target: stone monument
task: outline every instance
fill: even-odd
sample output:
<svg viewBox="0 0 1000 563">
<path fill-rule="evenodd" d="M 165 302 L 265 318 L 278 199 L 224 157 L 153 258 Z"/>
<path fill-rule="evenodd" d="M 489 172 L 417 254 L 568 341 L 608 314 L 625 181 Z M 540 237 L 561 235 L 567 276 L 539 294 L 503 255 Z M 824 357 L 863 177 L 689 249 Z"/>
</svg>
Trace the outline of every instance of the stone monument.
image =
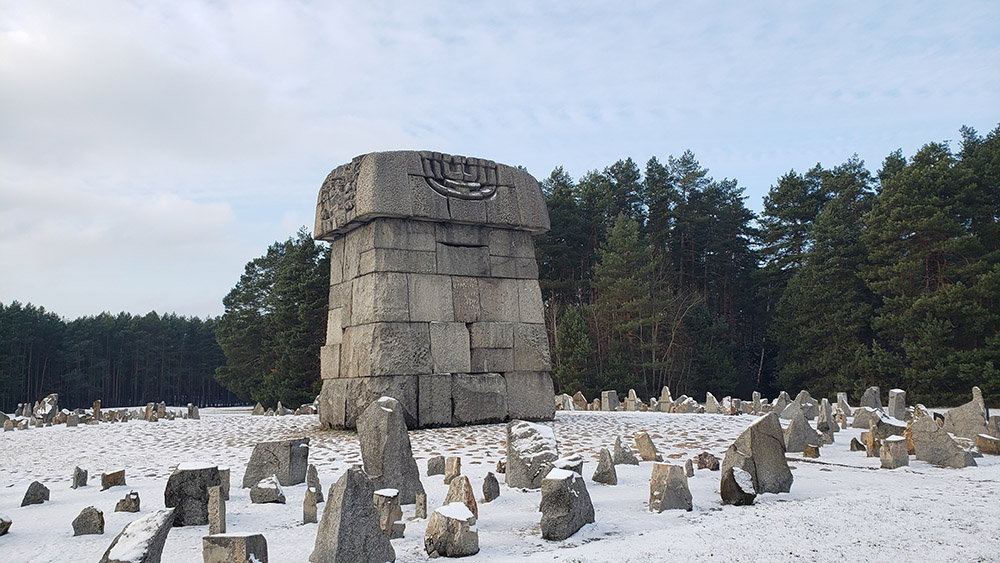
<svg viewBox="0 0 1000 563">
<path fill-rule="evenodd" d="M 549 229 L 549 217 L 538 182 L 524 170 L 486 160 L 430 152 L 398 151 L 365 154 L 331 171 L 319 191 L 314 238 L 331 242 L 331 281 L 327 335 L 321 354 L 320 420 L 331 428 L 354 428 L 361 412 L 381 396 L 392 396 L 403 405 L 408 428 L 476 424 L 516 419 L 547 420 L 555 415 L 547 336 L 532 237 Z"/>
</svg>

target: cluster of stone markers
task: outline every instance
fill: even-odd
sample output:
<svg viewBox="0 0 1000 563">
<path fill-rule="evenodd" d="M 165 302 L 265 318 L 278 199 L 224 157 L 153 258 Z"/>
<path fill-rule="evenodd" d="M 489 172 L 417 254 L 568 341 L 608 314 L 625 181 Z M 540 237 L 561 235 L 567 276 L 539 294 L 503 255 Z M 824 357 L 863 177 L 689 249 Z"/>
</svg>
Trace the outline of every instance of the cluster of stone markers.
<svg viewBox="0 0 1000 563">
<path fill-rule="evenodd" d="M 12 417 L 0 411 L 0 423 L 4 431 L 27 430 L 33 427 L 43 427 L 57 425 L 64 425 L 68 427 L 75 427 L 81 424 L 95 425 L 101 423 L 127 422 L 131 420 L 143 420 L 149 422 L 157 422 L 161 420 L 190 419 L 200 419 L 199 408 L 190 402 L 184 410 L 171 410 L 163 403 L 148 403 L 144 409 L 101 409 L 101 400 L 94 400 L 92 410 L 78 409 L 70 410 L 58 408 L 58 394 L 51 394 L 32 405 L 28 403 L 19 404 Z"/>
<path fill-rule="evenodd" d="M 402 402 L 411 428 L 489 423 L 515 419 L 550 420 L 554 414 L 548 343 L 532 235 L 547 231 L 550 225 L 544 199 L 536 180 L 521 169 L 480 159 L 426 152 L 400 151 L 366 154 L 332 171 L 319 192 L 314 237 L 331 242 L 331 282 L 326 343 L 321 352 L 320 422 L 334 428 L 354 428 L 361 412 L 375 399 L 387 394 Z"/>
</svg>

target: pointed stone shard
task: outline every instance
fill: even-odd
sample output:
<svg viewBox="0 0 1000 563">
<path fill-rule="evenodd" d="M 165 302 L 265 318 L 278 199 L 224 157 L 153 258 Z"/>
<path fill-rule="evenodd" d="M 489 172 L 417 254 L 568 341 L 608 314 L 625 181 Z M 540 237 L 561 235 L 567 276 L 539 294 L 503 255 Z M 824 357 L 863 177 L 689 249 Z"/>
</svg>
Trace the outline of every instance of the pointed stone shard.
<svg viewBox="0 0 1000 563">
<path fill-rule="evenodd" d="M 439 455 L 430 457 L 427 462 L 427 467 L 426 476 L 445 475 L 445 457 Z"/>
<path fill-rule="evenodd" d="M 687 459 L 685 462 L 685 473 L 689 478 L 694 476 L 695 472 L 693 463 L 691 459 Z M 715 467 L 718 468 L 718 465 Z"/>
<path fill-rule="evenodd" d="M 786 391 L 780 391 L 778 398 L 774 402 L 772 406 L 772 411 L 780 414 L 785 410 L 792 401 Z"/>
<path fill-rule="evenodd" d="M 981 391 L 978 387 L 972 387 L 973 399 L 969 402 L 946 411 L 942 427 L 945 431 L 958 436 L 973 439 L 979 434 L 989 434 L 987 411 Z"/>
<path fill-rule="evenodd" d="M 803 458 L 820 458 L 820 446 L 812 444 L 806 444 L 803 449 Z"/>
<path fill-rule="evenodd" d="M 0 513 L 0 536 L 7 534 L 12 524 L 12 519 L 8 516 Z"/>
<path fill-rule="evenodd" d="M 317 523 L 318 521 L 317 496 L 316 491 L 311 488 L 307 488 L 303 501 L 303 524 Z"/>
<path fill-rule="evenodd" d="M 380 529 L 378 514 L 373 502 L 374 489 L 370 480 L 360 467 L 355 466 L 347 470 L 329 490 L 323 517 L 317 531 L 315 546 L 310 558 L 312 563 L 323 563 L 329 561 L 362 563 L 372 561 L 395 561 L 395 552 L 387 535 Z"/>
<path fill-rule="evenodd" d="M 312 489 L 315 493 L 317 503 L 322 503 L 323 501 L 322 485 L 320 481 L 316 467 L 312 464 L 308 464 L 306 479 L 307 489 Z"/>
<path fill-rule="evenodd" d="M 277 476 L 271 476 L 263 479 L 251 487 L 250 494 L 251 502 L 255 504 L 277 503 L 284 504 L 286 499 Z"/>
<path fill-rule="evenodd" d="M 470 482 L 467 476 L 459 475 L 452 481 L 450 485 L 444 501 L 444 505 L 454 502 L 462 502 L 473 514 L 478 519 L 479 515 L 478 508 L 473 490 Z"/>
<path fill-rule="evenodd" d="M 275 475 L 282 486 L 292 486 L 305 481 L 308 464 L 309 444 L 309 437 L 289 440 L 256 443 L 250 459 L 242 483 L 243 488 L 250 488 L 262 479 Z"/>
<path fill-rule="evenodd" d="M 450 484 L 452 480 L 461 474 L 461 457 L 455 456 L 450 456 L 445 459 L 445 463 L 444 484 Z"/>
<path fill-rule="evenodd" d="M 565 469 L 553 468 L 542 481 L 540 510 L 542 514 L 541 521 L 542 538 L 557 541 L 570 537 L 586 524 L 594 522 L 594 508 L 583 478 L 580 474 Z"/>
<path fill-rule="evenodd" d="M 402 537 L 403 529 L 396 527 L 396 523 L 401 524 L 402 512 L 398 497 L 398 490 L 390 488 L 376 490 L 373 495 L 373 501 L 379 520 L 379 528 L 391 539 L 396 539 L 394 533 L 397 529 L 400 535 L 397 537 Z"/>
<path fill-rule="evenodd" d="M 816 432 L 810 425 L 801 409 L 797 409 L 794 403 L 785 412 L 792 408 L 794 411 L 788 427 L 784 432 L 785 448 L 785 452 L 804 452 L 806 445 L 819 445 L 819 437 Z"/>
<path fill-rule="evenodd" d="M 860 407 L 866 407 L 874 409 L 882 409 L 883 407 L 881 402 L 879 386 L 870 386 L 864 393 L 861 399 Z"/>
<path fill-rule="evenodd" d="M 266 538 L 260 534 L 226 534 L 224 535 L 212 535 L 203 537 L 203 563 L 268 563 L 268 555 Z"/>
<path fill-rule="evenodd" d="M 832 407 L 828 399 L 824 398 L 821 401 L 818 412 L 817 425 L 817 430 L 820 432 L 830 434 L 835 433 L 840 431 L 840 428 L 834 416 Z"/>
<path fill-rule="evenodd" d="M 493 472 L 488 472 L 483 483 L 483 496 L 484 502 L 488 503 L 491 502 L 500 496 L 500 490 L 499 483 Z"/>
<path fill-rule="evenodd" d="M 74 532 L 73 536 L 88 535 L 99 535 L 104 533 L 105 522 L 103 512 L 92 506 L 83 509 L 77 517 L 73 520 L 72 524 Z"/>
<path fill-rule="evenodd" d="M 592 477 L 593 481 L 609 485 L 617 485 L 617 475 L 610 451 L 606 448 L 601 448 L 599 455 L 599 461 L 596 469 Z"/>
<path fill-rule="evenodd" d="M 507 460 L 505 474 L 505 481 L 508 487 L 532 489 L 540 488 L 543 479 L 558 458 L 557 444 L 552 429 L 545 425 L 515 420 L 508 423 L 506 427 L 506 446 Z"/>
<path fill-rule="evenodd" d="M 416 495 L 415 510 L 415 518 L 421 518 L 419 519 L 427 518 L 427 500 L 426 493 L 419 493 Z"/>
<path fill-rule="evenodd" d="M 759 494 L 788 492 L 793 482 L 793 477 L 785 459 L 784 438 L 777 413 L 772 412 L 761 417 L 744 430 L 727 450 L 722 466 L 723 475 L 729 468 L 738 467 L 746 471 L 751 475 L 754 490 Z"/>
<path fill-rule="evenodd" d="M 23 498 L 21 505 L 22 507 L 37 504 L 42 504 L 50 499 L 50 492 L 48 488 L 39 481 L 34 481 L 29 486 Z"/>
<path fill-rule="evenodd" d="M 687 477 L 682 466 L 657 462 L 653 464 L 649 488 L 649 510 L 658 513 L 668 509 L 681 509 L 689 511 L 693 510 L 692 497 L 688 485 Z"/>
<path fill-rule="evenodd" d="M 195 463 L 181 463 L 168 479 L 164 492 L 164 503 L 167 508 L 177 507 L 172 525 L 177 526 L 197 526 L 209 524 L 209 488 L 222 485 L 217 466 Z"/>
<path fill-rule="evenodd" d="M 140 511 L 140 498 L 138 492 L 134 491 L 130 491 L 123 499 L 119 500 L 115 507 L 115 512 L 130 512 L 134 513 Z"/>
<path fill-rule="evenodd" d="M 399 502 L 404 505 L 414 503 L 416 494 L 425 492 L 419 477 L 419 470 L 413 456 L 402 405 L 393 397 L 381 397 L 370 405 L 357 419 L 357 430 L 365 472 L 376 488 L 394 488 L 399 490 Z"/>
<path fill-rule="evenodd" d="M 720 485 L 720 493 L 723 504 L 738 506 L 747 506 L 752 505 L 756 497 L 756 492 L 754 488 L 752 476 L 746 471 L 738 467 L 730 467 L 727 471 L 723 473 Z"/>
<path fill-rule="evenodd" d="M 572 399 L 574 410 L 584 411 L 587 410 L 588 403 L 584 395 L 579 390 L 573 395 Z"/>
<path fill-rule="evenodd" d="M 722 409 L 718 401 L 712 393 L 706 391 L 705 410 L 707 414 L 722 414 Z"/>
<path fill-rule="evenodd" d="M 88 472 L 84 470 L 77 466 L 74 468 L 74 472 L 72 480 L 71 488 L 76 489 L 87 485 L 88 477 Z"/>
<path fill-rule="evenodd" d="M 164 545 L 168 534 L 171 529 L 175 509 L 170 508 L 152 512 L 129 523 L 115 538 L 101 559 L 99 563 L 159 563 Z"/>
<path fill-rule="evenodd" d="M 614 452 L 612 460 L 615 465 L 625 464 L 632 465 L 639 465 L 639 461 L 630 448 L 623 445 L 620 435 L 615 440 Z"/>
<path fill-rule="evenodd" d="M 253 415 L 262 416 L 265 414 L 265 410 L 263 406 L 258 402 L 253 409 L 252 414 Z"/>
<path fill-rule="evenodd" d="M 476 518 L 462 502 L 453 502 L 437 509 L 432 513 L 427 526 L 424 541 L 425 550 L 430 557 L 461 557 L 475 554 L 479 552 L 478 532 L 476 528 Z"/>
<path fill-rule="evenodd" d="M 923 417 L 915 420 L 911 427 L 916 459 L 940 466 L 959 468 L 976 465 L 971 453 L 961 448 L 949 435 L 943 428 L 939 427 L 931 417 Z"/>
<path fill-rule="evenodd" d="M 670 413 L 673 406 L 673 399 L 670 391 L 668 387 L 664 386 L 661 391 L 658 403 L 659 409 L 662 412 Z"/>
</svg>

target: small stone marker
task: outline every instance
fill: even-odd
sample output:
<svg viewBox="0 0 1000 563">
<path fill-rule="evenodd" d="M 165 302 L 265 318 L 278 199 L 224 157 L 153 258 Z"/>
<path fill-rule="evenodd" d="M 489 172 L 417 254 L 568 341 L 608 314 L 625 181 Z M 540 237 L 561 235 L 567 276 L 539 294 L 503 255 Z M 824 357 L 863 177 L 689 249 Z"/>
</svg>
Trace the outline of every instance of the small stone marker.
<svg viewBox="0 0 1000 563">
<path fill-rule="evenodd" d="M 222 534 L 226 532 L 226 502 L 223 496 L 223 491 L 221 486 L 210 486 L 208 489 L 208 505 L 207 503 L 209 532 L 211 534 Z"/>
<path fill-rule="evenodd" d="M 806 445 L 819 443 L 819 437 L 816 432 L 810 425 L 801 408 L 797 408 L 796 404 L 792 403 L 782 415 L 782 419 L 790 411 L 792 411 L 789 426 L 784 431 L 785 452 L 803 452 Z"/>
<path fill-rule="evenodd" d="M 7 534 L 12 524 L 12 519 L 8 516 L 4 514 L 0 514 L 0 536 Z"/>
<path fill-rule="evenodd" d="M 427 462 L 426 476 L 445 475 L 445 457 L 440 455 L 430 457 Z"/>
<path fill-rule="evenodd" d="M 685 474 L 690 478 L 695 475 L 694 467 L 693 463 L 691 459 L 687 459 L 685 462 Z"/>
<path fill-rule="evenodd" d="M 253 409 L 251 414 L 254 415 L 258 416 L 262 416 L 265 414 L 265 410 L 263 406 L 258 402 Z"/>
<path fill-rule="evenodd" d="M 852 438 L 850 444 L 850 451 L 866 451 L 865 445 L 856 438 Z"/>
<path fill-rule="evenodd" d="M 231 481 L 230 476 L 231 472 L 229 467 L 218 467 L 220 481 L 220 485 L 222 488 L 222 500 L 229 500 L 230 492 L 230 485 Z"/>
<path fill-rule="evenodd" d="M 290 440 L 265 442 L 256 444 L 249 460 L 242 484 L 243 489 L 251 487 L 263 479 L 275 475 L 282 486 L 291 486 L 305 482 L 308 463 L 309 445 L 309 437 Z"/>
<path fill-rule="evenodd" d="M 650 437 L 646 431 L 641 431 L 635 434 L 635 442 L 641 458 L 644 461 L 662 461 L 662 458 L 658 452 Z"/>
<path fill-rule="evenodd" d="M 820 446 L 813 444 L 806 444 L 803 448 L 803 457 L 808 458 L 820 458 Z"/>
<path fill-rule="evenodd" d="M 374 491 L 373 497 L 373 501 L 379 520 L 379 526 L 389 539 L 395 539 L 402 536 L 403 529 L 394 525 L 397 523 L 401 524 L 402 512 L 399 501 L 399 493 L 397 489 L 387 488 Z M 393 535 L 398 532 L 398 536 Z"/>
<path fill-rule="evenodd" d="M 307 489 L 314 491 L 316 504 L 324 502 L 322 487 L 318 474 L 318 471 L 313 464 L 309 464 L 308 467 L 306 481 L 307 485 Z"/>
<path fill-rule="evenodd" d="M 108 549 L 104 554 L 99 563 L 159 563 L 166 538 L 172 527 L 174 508 L 156 511 L 130 522 L 115 538 Z"/>
<path fill-rule="evenodd" d="M 48 488 L 39 481 L 34 481 L 29 486 L 23 498 L 21 505 L 22 507 L 37 504 L 41 504 L 49 500 L 50 500 L 50 492 Z"/>
<path fill-rule="evenodd" d="M 427 500 L 426 493 L 418 493 L 415 497 L 415 517 L 420 519 L 427 518 Z"/>
<path fill-rule="evenodd" d="M 71 488 L 76 489 L 79 487 L 83 487 L 87 485 L 88 477 L 88 472 L 76 466 L 73 474 Z"/>
<path fill-rule="evenodd" d="M 991 455 L 1000 455 L 1000 439 L 986 434 L 978 434 L 975 439 L 975 444 L 982 454 Z"/>
<path fill-rule="evenodd" d="M 599 455 L 599 461 L 596 469 L 592 477 L 593 481 L 609 485 L 617 485 L 617 475 L 610 451 L 606 448 L 601 448 Z"/>
<path fill-rule="evenodd" d="M 488 472 L 483 483 L 483 500 L 487 503 L 491 502 L 500 496 L 500 487 L 497 479 L 493 472 Z"/>
<path fill-rule="evenodd" d="M 203 537 L 203 563 L 268 563 L 267 541 L 262 534 L 226 534 L 224 535 L 212 535 Z"/>
<path fill-rule="evenodd" d="M 450 485 L 443 504 L 448 504 L 452 502 L 462 502 L 472 513 L 478 520 L 478 508 L 473 490 L 470 482 L 467 476 L 460 475 L 453 480 Z"/>
<path fill-rule="evenodd" d="M 887 469 L 894 469 L 908 465 L 908 459 L 907 438 L 900 436 L 890 436 L 883 441 L 880 450 L 880 459 L 881 467 Z"/>
<path fill-rule="evenodd" d="M 473 555 L 479 552 L 478 532 L 475 526 L 476 518 L 462 502 L 453 502 L 436 509 L 431 515 L 425 532 L 424 545 L 426 553 L 432 558 L 441 556 L 450 557 L 460 557 Z"/>
<path fill-rule="evenodd" d="M 271 476 L 263 479 L 253 486 L 250 491 L 251 502 L 256 504 L 275 503 L 285 504 L 286 498 L 276 475 Z"/>
<path fill-rule="evenodd" d="M 723 473 L 720 485 L 720 495 L 724 504 L 739 506 L 747 506 L 752 505 L 756 497 L 756 492 L 754 488 L 752 476 L 746 471 L 738 467 L 731 467 Z"/>
<path fill-rule="evenodd" d="M 102 483 L 102 491 L 117 486 L 126 486 L 125 473 L 125 469 L 109 473 L 102 473 L 101 481 Z"/>
<path fill-rule="evenodd" d="M 75 413 L 71 413 L 67 415 L 66 422 L 67 427 L 78 427 L 80 420 L 79 416 Z"/>
<path fill-rule="evenodd" d="M 455 456 L 453 457 L 447 457 L 445 461 L 444 484 L 451 484 L 452 480 L 461 474 L 461 457 Z"/>
<path fill-rule="evenodd" d="M 542 481 L 540 510 L 542 514 L 541 521 L 541 530 L 543 539 L 559 541 L 570 537 L 586 524 L 593 522 L 595 517 L 594 508 L 583 478 L 579 474 L 565 469 L 553 468 Z"/>
<path fill-rule="evenodd" d="M 692 497 L 688 486 L 687 477 L 682 466 L 657 462 L 653 464 L 649 488 L 649 511 L 660 512 L 669 509 L 683 509 L 689 511 L 693 510 Z"/>
<path fill-rule="evenodd" d="M 620 465 L 624 464 L 633 465 L 639 465 L 639 461 L 631 449 L 623 444 L 620 435 L 616 439 L 614 447 L 614 452 L 612 460 L 615 465 Z"/>
<path fill-rule="evenodd" d="M 83 509 L 77 517 L 73 520 L 72 524 L 74 532 L 74 536 L 87 535 L 98 535 L 104 533 L 105 522 L 103 514 L 104 513 L 92 506 L 90 506 Z"/>
<path fill-rule="evenodd" d="M 711 471 L 719 471 L 719 460 L 715 455 L 708 452 L 703 452 L 694 457 L 694 459 L 697 463 L 697 469 L 701 470 L 703 469 L 707 469 Z"/>
<path fill-rule="evenodd" d="M 140 511 L 140 498 L 138 492 L 132 491 L 122 499 L 118 501 L 114 510 L 116 512 L 129 512 L 134 513 Z"/>
<path fill-rule="evenodd" d="M 209 488 L 222 485 L 217 466 L 201 463 L 181 463 L 168 479 L 164 492 L 164 505 L 169 508 L 176 507 L 173 525 L 178 527 L 183 526 L 199 526 L 209 524 Z"/>
<path fill-rule="evenodd" d="M 414 503 L 416 493 L 425 491 L 419 477 L 419 470 L 413 456 L 402 404 L 394 398 L 384 396 L 369 405 L 357 419 L 357 431 L 365 473 L 376 488 L 394 488 L 398 490 L 400 503 L 405 505 Z"/>
<path fill-rule="evenodd" d="M 616 411 L 620 409 L 620 403 L 618 399 L 617 392 L 613 389 L 608 391 L 602 391 L 600 402 L 602 411 Z"/>
<path fill-rule="evenodd" d="M 303 524 L 317 523 L 318 519 L 317 498 L 316 491 L 311 488 L 307 488 L 303 502 Z"/>
<path fill-rule="evenodd" d="M 314 549 L 309 561 L 349 561 L 353 562 L 376 561 L 395 561 L 395 551 L 386 535 L 379 526 L 379 517 L 373 502 L 374 489 L 369 478 L 360 467 L 352 467 L 345 472 L 337 482 L 332 485 L 327 496 L 325 510 L 317 531 Z"/>
</svg>

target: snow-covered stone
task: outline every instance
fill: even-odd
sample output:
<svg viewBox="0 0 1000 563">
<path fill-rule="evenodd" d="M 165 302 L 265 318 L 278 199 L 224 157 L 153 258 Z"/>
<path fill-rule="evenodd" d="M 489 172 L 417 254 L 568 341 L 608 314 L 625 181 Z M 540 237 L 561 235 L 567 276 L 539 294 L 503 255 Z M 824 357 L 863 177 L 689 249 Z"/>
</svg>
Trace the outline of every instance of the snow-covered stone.
<svg viewBox="0 0 1000 563">
<path fill-rule="evenodd" d="M 882 468 L 889 469 L 894 469 L 908 465 L 909 457 L 908 459 L 907 439 L 902 436 L 890 436 L 883 440 L 880 449 L 880 463 Z"/>
<path fill-rule="evenodd" d="M 72 525 L 74 532 L 73 536 L 88 535 L 99 535 L 104 533 L 105 523 L 103 512 L 92 506 L 88 506 L 82 510 L 78 516 L 73 520 Z"/>
<path fill-rule="evenodd" d="M 404 407 L 396 399 L 389 397 L 381 397 L 366 408 L 356 421 L 365 473 L 376 488 L 394 488 L 400 490 L 399 503 L 405 505 L 415 503 L 415 495 L 425 491 L 419 477 L 419 470 L 413 456 L 405 419 Z"/>
<path fill-rule="evenodd" d="M 693 509 L 691 492 L 688 486 L 688 481 L 683 466 L 657 462 L 652 466 L 649 488 L 649 511 L 660 512 L 670 509 L 681 509 L 689 511 Z"/>
<path fill-rule="evenodd" d="M 542 538 L 549 540 L 562 540 L 571 536 L 587 523 L 594 522 L 594 508 L 582 476 L 575 472 L 564 469 L 553 468 L 541 482 L 541 501 L 539 509 L 542 513 L 541 522 Z"/>
<path fill-rule="evenodd" d="M 505 481 L 508 487 L 517 488 L 536 489 L 540 487 L 543 479 L 559 456 L 555 436 L 551 428 L 546 425 L 517 420 L 508 423 L 506 427 L 506 455 L 507 459 L 505 477 Z"/>
<path fill-rule="evenodd" d="M 103 556 L 99 563 L 159 563 L 164 545 L 168 534 L 171 528 L 175 509 L 169 508 L 150 513 L 131 522 L 117 535 Z"/>
<path fill-rule="evenodd" d="M 268 563 L 268 552 L 266 538 L 260 534 L 220 534 L 206 536 L 202 538 L 203 550 L 203 563 Z"/>
<path fill-rule="evenodd" d="M 739 506 L 752 505 L 756 497 L 756 492 L 753 483 L 753 478 L 750 473 L 736 466 L 727 469 L 722 475 L 720 483 L 720 494 L 723 504 Z"/>
<path fill-rule="evenodd" d="M 473 555 L 479 552 L 479 542 L 475 516 L 462 502 L 453 502 L 436 509 L 431 515 L 425 532 L 424 545 L 426 553 L 431 557 L 460 557 Z"/>
<path fill-rule="evenodd" d="M 252 503 L 257 504 L 276 503 L 283 504 L 287 501 L 277 476 L 273 475 L 263 479 L 250 488 L 250 498 Z"/>
<path fill-rule="evenodd" d="M 959 468 L 976 465 L 971 453 L 960 447 L 943 428 L 939 427 L 932 417 L 922 417 L 913 421 L 911 427 L 916 459 L 922 461 L 941 466 Z"/>
<path fill-rule="evenodd" d="M 751 475 L 754 489 L 757 493 L 780 493 L 789 491 L 793 481 L 793 477 L 785 459 L 784 437 L 777 414 L 771 412 L 761 417 L 742 432 L 727 450 L 721 469 L 724 475 L 731 467 L 738 467 L 746 471 Z"/>
<path fill-rule="evenodd" d="M 639 465 L 639 460 L 635 455 L 630 447 L 624 445 L 620 436 L 616 437 L 616 438 L 612 460 L 615 465 Z"/>
<path fill-rule="evenodd" d="M 351 467 L 331 487 L 327 496 L 325 510 L 317 531 L 314 549 L 310 557 L 312 563 L 323 563 L 331 561 L 347 563 L 366 563 L 372 561 L 395 561 L 395 552 L 388 537 L 380 528 L 378 514 L 373 502 L 374 488 L 371 481 L 360 467 Z"/>
<path fill-rule="evenodd" d="M 610 451 L 606 448 L 601 448 L 599 455 L 599 461 L 596 469 L 592 477 L 593 481 L 609 485 L 617 485 L 617 475 Z"/>
<path fill-rule="evenodd" d="M 128 512 L 135 513 L 140 511 L 140 497 L 138 492 L 134 491 L 130 491 L 125 497 L 118 501 L 113 512 Z"/>
<path fill-rule="evenodd" d="M 379 525 L 382 530 L 390 539 L 394 539 L 393 533 L 395 529 L 394 525 L 402 519 L 402 512 L 399 501 L 399 493 L 398 489 L 387 488 L 374 491 L 373 496 L 373 501 L 379 520 Z"/>
<path fill-rule="evenodd" d="M 945 431 L 958 436 L 973 439 L 979 434 L 989 434 L 987 410 L 979 387 L 973 387 L 972 393 L 973 397 L 971 401 L 960 406 L 948 410 L 945 414 L 942 427 Z"/>
</svg>

